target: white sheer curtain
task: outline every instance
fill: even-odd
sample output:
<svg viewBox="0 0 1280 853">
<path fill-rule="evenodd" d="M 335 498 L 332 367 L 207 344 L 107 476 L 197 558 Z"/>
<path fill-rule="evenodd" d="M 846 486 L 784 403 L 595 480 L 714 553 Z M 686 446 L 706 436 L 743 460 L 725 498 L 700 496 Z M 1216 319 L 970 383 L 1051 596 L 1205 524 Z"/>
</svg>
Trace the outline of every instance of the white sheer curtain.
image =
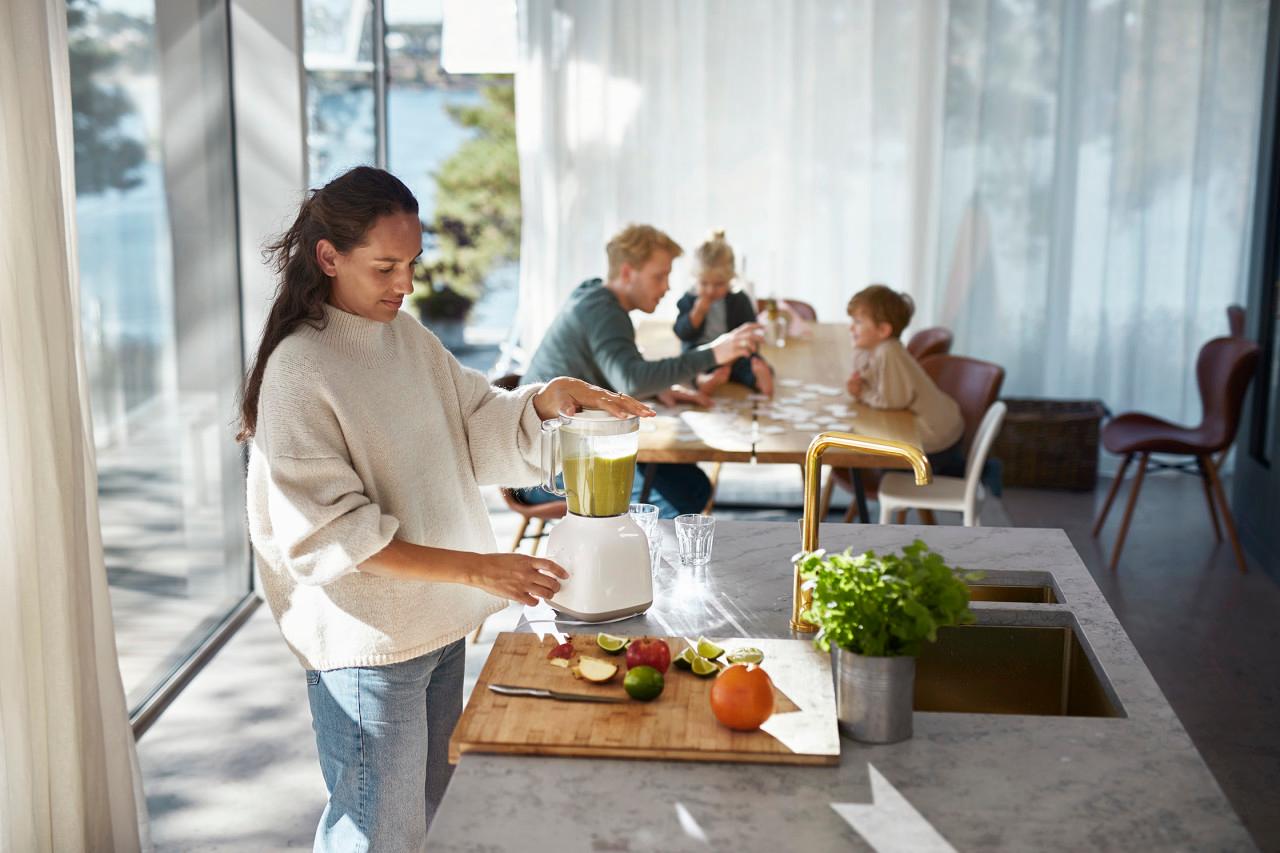
<svg viewBox="0 0 1280 853">
<path fill-rule="evenodd" d="M 714 228 L 725 227 L 758 290 L 811 301 L 825 320 L 842 320 L 848 295 L 875 280 L 912 292 L 919 306 L 913 329 L 943 323 L 956 332 L 956 351 L 1002 363 L 1008 371 L 1005 394 L 1101 397 L 1115 409 L 1138 408 L 1189 421 L 1199 414 L 1192 371 L 1199 345 L 1226 330 L 1225 306 L 1243 298 L 1267 14 L 1263 0 L 1016 2 L 1012 0 L 879 0 L 782 4 L 758 0 L 655 0 L 641 4 L 588 0 L 521 0 L 517 89 L 524 223 L 521 269 L 522 327 L 527 344 L 536 342 L 570 288 L 603 269 L 603 243 L 627 221 L 652 221 L 691 248 Z"/>
<path fill-rule="evenodd" d="M 144 801 L 118 666 L 98 520 L 94 452 L 81 347 L 75 258 L 73 153 L 65 8 L 62 0 L 9 0 L 0 6 L 0 288 L 0 851 L 131 851 L 147 846 Z"/>
</svg>

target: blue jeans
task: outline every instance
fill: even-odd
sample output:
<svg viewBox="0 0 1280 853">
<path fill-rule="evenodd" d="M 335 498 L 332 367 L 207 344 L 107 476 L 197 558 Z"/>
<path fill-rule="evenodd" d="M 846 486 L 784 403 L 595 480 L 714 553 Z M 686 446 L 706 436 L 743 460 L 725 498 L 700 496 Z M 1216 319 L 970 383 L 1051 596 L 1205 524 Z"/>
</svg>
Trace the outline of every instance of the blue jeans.
<svg viewBox="0 0 1280 853">
<path fill-rule="evenodd" d="M 360 851 L 423 851 L 427 830 L 453 772 L 448 762 L 448 742 L 461 712 L 466 641 L 460 640 L 415 659 L 390 665 L 307 672 L 308 694 L 321 767 L 330 796 L 316 831 L 314 850 L 329 853 Z"/>
<path fill-rule="evenodd" d="M 682 514 L 700 513 L 711 496 L 711 484 L 706 475 L 695 464 L 681 464 L 665 463 L 656 465 L 656 470 L 648 502 L 659 507 L 659 518 L 670 519 Z M 517 497 L 524 503 L 534 505 L 562 499 L 540 487 L 516 489 Z M 639 464 L 636 470 L 631 497 L 631 502 L 639 502 L 643 488 L 644 472 L 648 464 Z"/>
</svg>

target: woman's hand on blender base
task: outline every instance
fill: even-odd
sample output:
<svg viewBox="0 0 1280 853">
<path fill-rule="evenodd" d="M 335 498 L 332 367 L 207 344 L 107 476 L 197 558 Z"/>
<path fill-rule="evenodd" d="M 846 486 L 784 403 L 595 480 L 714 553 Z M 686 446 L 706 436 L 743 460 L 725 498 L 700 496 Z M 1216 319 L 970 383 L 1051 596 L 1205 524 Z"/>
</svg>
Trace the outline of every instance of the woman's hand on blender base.
<svg viewBox="0 0 1280 853">
<path fill-rule="evenodd" d="M 566 570 L 553 561 L 517 553 L 481 554 L 473 567 L 469 584 L 503 598 L 527 605 L 536 605 L 538 599 L 551 599 L 560 589 L 560 579 L 567 579 L 569 575 Z"/>
<path fill-rule="evenodd" d="M 533 399 L 533 404 L 539 416 L 545 421 L 563 414 L 572 414 L 587 409 L 600 410 L 619 418 L 655 416 L 651 408 L 629 396 L 606 390 L 577 379 L 566 377 L 559 377 L 550 381 Z"/>
</svg>

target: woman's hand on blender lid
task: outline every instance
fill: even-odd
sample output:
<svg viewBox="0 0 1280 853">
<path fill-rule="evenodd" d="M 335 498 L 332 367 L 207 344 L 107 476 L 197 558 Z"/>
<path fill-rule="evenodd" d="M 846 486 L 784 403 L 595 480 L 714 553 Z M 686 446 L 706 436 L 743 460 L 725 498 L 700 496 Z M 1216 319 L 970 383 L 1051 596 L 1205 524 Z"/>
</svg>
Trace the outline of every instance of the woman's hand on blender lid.
<svg viewBox="0 0 1280 853">
<path fill-rule="evenodd" d="M 548 382 L 540 392 L 533 397 L 533 404 L 539 416 L 546 421 L 562 414 L 571 415 L 583 410 L 600 410 L 618 418 L 641 417 L 654 417 L 654 409 L 629 396 L 612 392 L 577 379 L 566 377 L 559 377 Z"/>
</svg>

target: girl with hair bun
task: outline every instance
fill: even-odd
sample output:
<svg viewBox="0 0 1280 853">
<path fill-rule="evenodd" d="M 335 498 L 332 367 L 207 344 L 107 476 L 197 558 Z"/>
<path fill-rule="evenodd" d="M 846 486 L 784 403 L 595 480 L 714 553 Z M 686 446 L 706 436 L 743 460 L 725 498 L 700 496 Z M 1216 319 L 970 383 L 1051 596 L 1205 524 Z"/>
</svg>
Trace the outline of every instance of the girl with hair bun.
<svg viewBox="0 0 1280 853">
<path fill-rule="evenodd" d="M 674 325 L 674 330 L 686 351 L 706 344 L 726 332 L 756 321 L 756 309 L 749 294 L 732 287 L 736 274 L 735 255 L 722 230 L 718 230 L 694 252 L 695 270 L 695 285 L 679 301 L 677 306 L 679 313 Z M 697 378 L 698 390 L 707 393 L 728 381 L 734 381 L 771 396 L 773 392 L 773 371 L 759 354 L 739 358 Z"/>
</svg>

